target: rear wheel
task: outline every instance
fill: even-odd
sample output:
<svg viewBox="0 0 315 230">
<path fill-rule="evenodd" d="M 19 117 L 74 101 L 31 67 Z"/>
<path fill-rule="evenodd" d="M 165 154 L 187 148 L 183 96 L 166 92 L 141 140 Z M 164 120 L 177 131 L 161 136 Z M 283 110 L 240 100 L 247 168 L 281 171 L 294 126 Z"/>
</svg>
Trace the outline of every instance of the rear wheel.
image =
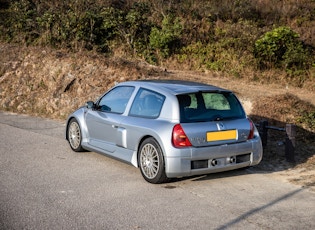
<svg viewBox="0 0 315 230">
<path fill-rule="evenodd" d="M 76 119 L 74 118 L 72 118 L 69 123 L 67 133 L 67 139 L 73 151 L 78 152 L 84 151 L 84 150 L 81 145 L 82 137 L 82 135 L 80 127 Z"/>
<path fill-rule="evenodd" d="M 154 138 L 149 138 L 145 140 L 144 140 L 140 147 L 138 157 L 138 161 L 141 173 L 145 180 L 151 183 L 157 184 L 160 183 L 165 182 L 167 179 L 165 172 L 164 160 L 161 148 L 157 142 Z"/>
</svg>

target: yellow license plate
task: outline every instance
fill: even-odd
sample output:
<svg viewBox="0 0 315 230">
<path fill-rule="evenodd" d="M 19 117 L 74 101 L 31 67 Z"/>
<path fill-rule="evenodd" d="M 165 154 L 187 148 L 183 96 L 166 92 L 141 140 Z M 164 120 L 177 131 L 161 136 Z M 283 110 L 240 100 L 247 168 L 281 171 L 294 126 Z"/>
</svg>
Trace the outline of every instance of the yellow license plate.
<svg viewBox="0 0 315 230">
<path fill-rule="evenodd" d="M 211 132 L 207 132 L 207 141 L 209 142 L 214 141 L 231 140 L 236 140 L 237 138 L 237 134 L 236 130 L 228 130 L 224 131 L 219 131 Z"/>
</svg>

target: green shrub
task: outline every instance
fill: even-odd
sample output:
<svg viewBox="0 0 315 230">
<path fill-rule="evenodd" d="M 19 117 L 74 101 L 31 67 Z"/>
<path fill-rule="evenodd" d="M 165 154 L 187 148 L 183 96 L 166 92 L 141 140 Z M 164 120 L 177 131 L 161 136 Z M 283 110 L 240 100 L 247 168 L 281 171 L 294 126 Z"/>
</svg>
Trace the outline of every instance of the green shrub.
<svg viewBox="0 0 315 230">
<path fill-rule="evenodd" d="M 102 11 L 103 22 L 102 27 L 105 30 L 110 31 L 120 39 L 120 45 L 126 44 L 132 53 L 135 53 L 139 51 L 143 52 L 144 47 L 147 47 L 148 42 L 148 38 L 147 34 L 149 34 L 151 26 L 149 21 L 147 19 L 150 13 L 150 9 L 148 4 L 144 3 L 134 3 L 130 9 L 123 10 L 111 7 L 106 9 Z"/>
<path fill-rule="evenodd" d="M 258 33 L 258 30 L 255 25 L 249 21 L 239 20 L 237 24 L 230 21 L 218 23 L 213 29 L 214 33 L 210 35 L 211 37 L 208 42 L 203 43 L 199 41 L 186 46 L 181 49 L 181 53 L 177 56 L 179 61 L 190 65 L 190 67 L 198 69 L 204 69 L 228 73 L 236 77 L 241 77 L 245 68 L 251 68 L 253 65 L 254 59 L 251 51 Z"/>
<path fill-rule="evenodd" d="M 181 36 L 182 30 L 183 29 L 181 24 L 179 18 L 175 18 L 171 16 L 165 16 L 162 22 L 162 26 L 161 28 L 155 27 L 152 28 L 151 31 L 149 38 L 150 40 L 150 44 L 151 48 L 157 51 L 159 55 L 163 58 L 169 57 L 178 47 L 179 49 L 178 44 L 180 40 Z"/>
<path fill-rule="evenodd" d="M 302 42 L 299 39 L 299 34 L 287 27 L 278 27 L 264 34 L 264 36 L 256 41 L 254 49 L 254 54 L 258 61 L 260 67 L 265 68 L 272 68 L 272 67 L 288 69 L 295 69 L 299 70 L 311 67 L 310 66 L 310 61 L 312 58 L 308 49 L 306 49 Z"/>
<path fill-rule="evenodd" d="M 33 4 L 29 1 L 25 0 L 16 1 L 12 2 L 9 8 L 5 13 L 7 14 L 8 18 L 5 19 L 5 32 L 6 34 L 5 39 L 8 41 L 19 42 L 29 44 L 35 39 L 39 36 L 37 29 L 36 21 L 34 19 L 36 16 L 36 11 Z"/>
</svg>

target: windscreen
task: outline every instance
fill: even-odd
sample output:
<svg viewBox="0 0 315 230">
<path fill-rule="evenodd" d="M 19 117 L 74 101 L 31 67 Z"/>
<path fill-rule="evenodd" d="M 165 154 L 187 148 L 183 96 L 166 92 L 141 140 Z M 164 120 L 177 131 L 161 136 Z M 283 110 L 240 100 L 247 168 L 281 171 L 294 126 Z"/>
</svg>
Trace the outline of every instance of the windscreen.
<svg viewBox="0 0 315 230">
<path fill-rule="evenodd" d="M 229 92 L 199 92 L 195 93 L 177 95 L 178 101 L 179 101 L 181 122 L 185 123 L 190 122 L 201 122 L 216 121 L 225 120 L 238 119 L 245 118 L 245 113 L 240 103 L 233 93 Z"/>
</svg>

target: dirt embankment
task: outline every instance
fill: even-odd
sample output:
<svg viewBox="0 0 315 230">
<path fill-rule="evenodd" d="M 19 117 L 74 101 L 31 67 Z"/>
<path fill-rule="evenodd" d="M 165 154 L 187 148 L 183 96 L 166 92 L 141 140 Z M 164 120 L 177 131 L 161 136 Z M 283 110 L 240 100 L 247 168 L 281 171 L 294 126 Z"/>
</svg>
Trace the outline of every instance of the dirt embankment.
<svg viewBox="0 0 315 230">
<path fill-rule="evenodd" d="M 207 83 L 233 90 L 240 98 L 247 112 L 254 120 L 267 119 L 274 125 L 283 126 L 287 123 L 296 123 L 306 111 L 315 111 L 315 96 L 313 92 L 303 89 L 279 85 L 262 85 L 257 82 L 248 82 L 240 79 L 226 78 L 214 73 L 205 73 L 173 70 L 169 70 L 149 65 L 140 61 L 130 61 L 120 58 L 108 58 L 99 54 L 82 52 L 76 53 L 69 53 L 65 50 L 52 50 L 47 48 L 31 47 L 23 47 L 5 44 L 0 44 L 0 110 L 29 114 L 56 119 L 65 119 L 69 113 L 90 100 L 94 100 L 117 82 L 140 79 L 157 79 L 161 78 L 193 80 Z M 276 172 L 279 177 L 310 188 L 315 191 L 315 149 L 314 142 L 315 138 L 314 131 L 308 129 L 299 123 L 299 135 L 296 148 L 296 164 L 286 163 L 284 156 L 284 148 L 282 144 L 283 134 L 274 134 L 270 132 L 269 144 L 264 151 L 265 155 L 259 169 L 271 172 Z"/>
<path fill-rule="evenodd" d="M 141 63 L 133 63 L 120 59 L 108 59 L 101 55 L 82 53 L 70 54 L 62 50 L 57 51 L 44 48 L 22 48 L 17 46 L 0 44 L 1 59 L 0 74 L 1 72 L 0 84 L 1 109 L 58 119 L 64 119 L 72 111 L 88 100 L 94 100 L 102 93 L 117 82 L 134 79 L 143 78 L 150 75 L 150 68 L 141 68 Z"/>
</svg>

